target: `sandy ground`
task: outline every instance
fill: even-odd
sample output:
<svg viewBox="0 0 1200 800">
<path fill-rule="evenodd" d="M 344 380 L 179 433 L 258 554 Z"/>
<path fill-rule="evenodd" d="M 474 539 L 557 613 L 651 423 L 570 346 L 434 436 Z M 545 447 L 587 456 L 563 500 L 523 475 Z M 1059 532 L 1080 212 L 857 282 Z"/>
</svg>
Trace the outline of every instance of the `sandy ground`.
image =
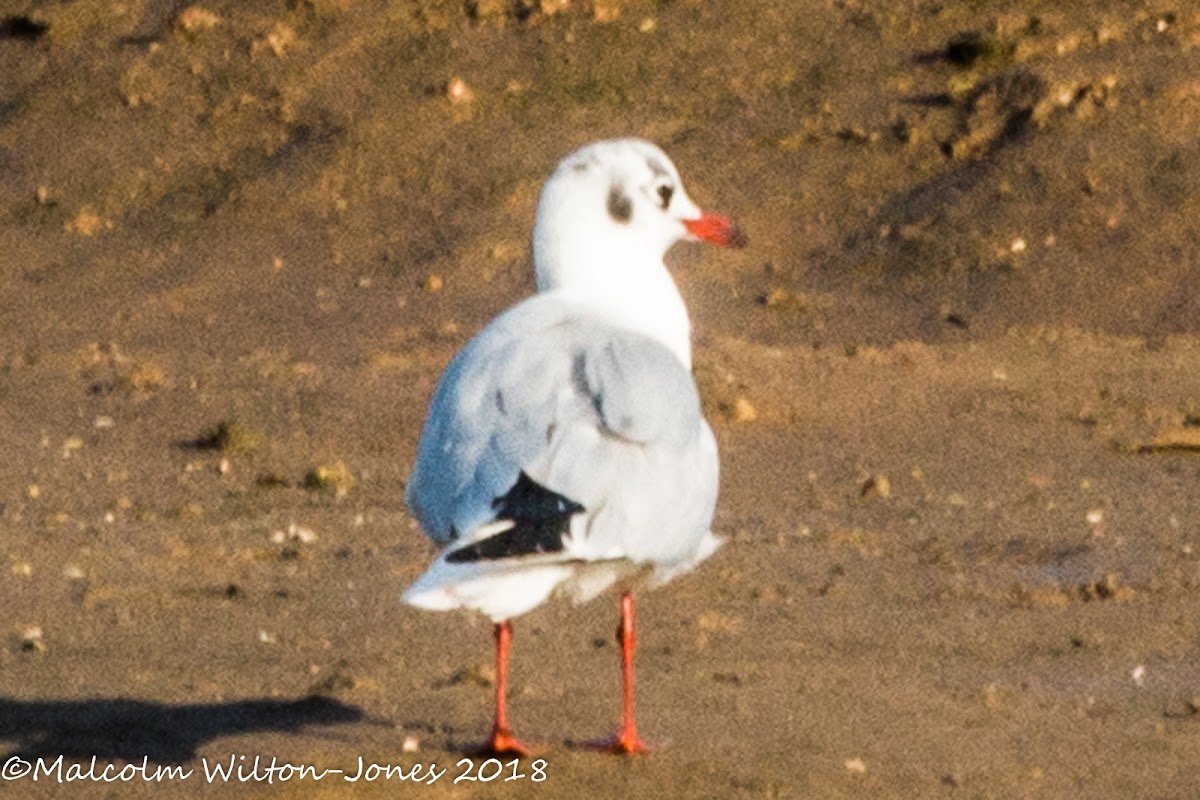
<svg viewBox="0 0 1200 800">
<path fill-rule="evenodd" d="M 4 760 L 65 757 L 63 764 L 182 766 L 191 778 L 9 782 L 11 797 L 315 797 L 1194 798 L 1200 790 L 1200 353 L 1200 14 L 1184 2 L 1053 2 L 480 0 L 468 2 L 2 0 L 0 10 L 0 744 Z M 490 782 L 453 782 L 463 750 L 489 726 L 491 637 L 485 620 L 406 609 L 397 596 L 433 553 L 404 510 L 401 494 L 433 382 L 454 351 L 493 314 L 531 290 L 527 237 L 540 181 L 574 145 L 619 133 L 651 137 L 671 153 L 697 201 L 738 218 L 753 239 L 741 253 L 680 247 L 670 259 L 696 324 L 697 376 L 724 454 L 717 528 L 730 542 L 695 573 L 641 599 L 638 702 L 645 735 L 670 744 L 645 759 L 617 760 L 571 746 L 611 730 L 619 711 L 614 599 L 541 608 L 516 622 L 511 709 L 519 735 L 543 743 L 541 772 L 525 761 Z M 357 773 L 359 762 L 447 768 L 433 784 L 302 778 L 208 783 L 203 766 L 241 758 Z"/>
</svg>

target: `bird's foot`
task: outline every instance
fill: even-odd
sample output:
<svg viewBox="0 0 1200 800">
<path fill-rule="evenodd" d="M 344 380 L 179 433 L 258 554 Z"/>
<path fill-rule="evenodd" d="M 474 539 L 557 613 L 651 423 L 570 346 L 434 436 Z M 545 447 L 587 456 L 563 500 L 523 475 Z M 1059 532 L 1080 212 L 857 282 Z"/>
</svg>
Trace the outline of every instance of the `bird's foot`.
<svg viewBox="0 0 1200 800">
<path fill-rule="evenodd" d="M 519 758 L 529 757 L 536 751 L 531 747 L 523 743 L 514 736 L 510 729 L 497 727 L 493 731 L 492 736 L 472 751 L 471 755 Z"/>
<path fill-rule="evenodd" d="M 638 736 L 635 729 L 625 727 L 612 736 L 606 739 L 587 742 L 584 747 L 589 750 L 612 753 L 622 755 L 645 755 L 658 748 L 652 746 Z"/>
</svg>

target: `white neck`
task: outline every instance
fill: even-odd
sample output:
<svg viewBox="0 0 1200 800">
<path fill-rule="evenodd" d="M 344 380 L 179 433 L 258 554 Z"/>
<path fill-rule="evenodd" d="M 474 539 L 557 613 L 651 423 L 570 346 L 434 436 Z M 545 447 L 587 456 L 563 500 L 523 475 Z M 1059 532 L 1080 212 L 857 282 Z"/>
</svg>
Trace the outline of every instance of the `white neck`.
<svg viewBox="0 0 1200 800">
<path fill-rule="evenodd" d="M 631 242 L 632 246 L 622 247 L 624 242 L 608 237 L 602 242 L 581 242 L 578 237 L 554 237 L 559 242 L 570 241 L 571 246 L 561 253 L 554 243 L 536 235 L 534 252 L 538 291 L 561 291 L 576 302 L 588 306 L 612 323 L 655 339 L 670 349 L 687 369 L 691 369 L 690 323 L 683 299 L 661 259 L 647 254 L 646 249 Z"/>
</svg>

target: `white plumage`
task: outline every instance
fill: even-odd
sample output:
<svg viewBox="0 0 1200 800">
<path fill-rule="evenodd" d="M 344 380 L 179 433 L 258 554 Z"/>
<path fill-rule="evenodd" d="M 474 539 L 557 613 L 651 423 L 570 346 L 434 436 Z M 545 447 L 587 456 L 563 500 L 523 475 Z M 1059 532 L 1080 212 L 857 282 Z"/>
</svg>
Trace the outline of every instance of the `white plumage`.
<svg viewBox="0 0 1200 800">
<path fill-rule="evenodd" d="M 745 243 L 740 231 L 723 218 L 701 211 L 686 195 L 674 165 L 658 147 L 639 139 L 598 142 L 577 150 L 561 162 L 542 190 L 534 233 L 534 262 L 539 292 L 494 319 L 457 356 L 445 371 L 429 411 L 405 499 L 427 534 L 445 548 L 429 569 L 405 592 L 404 601 L 429 610 L 475 609 L 500 623 L 533 609 L 559 589 L 586 600 L 621 579 L 643 571 L 653 586 L 687 570 L 713 552 L 720 542 L 710 531 L 718 487 L 718 455 L 712 432 L 703 418 L 691 367 L 690 325 L 684 303 L 662 260 L 668 248 L 686 237 L 735 246 Z"/>
</svg>

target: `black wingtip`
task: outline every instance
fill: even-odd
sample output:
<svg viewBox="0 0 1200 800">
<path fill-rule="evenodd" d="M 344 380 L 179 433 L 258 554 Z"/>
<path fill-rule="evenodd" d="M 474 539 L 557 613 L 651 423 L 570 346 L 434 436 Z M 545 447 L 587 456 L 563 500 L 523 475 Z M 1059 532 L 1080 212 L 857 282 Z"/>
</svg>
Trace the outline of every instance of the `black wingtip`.
<svg viewBox="0 0 1200 800">
<path fill-rule="evenodd" d="M 522 471 L 513 486 L 503 495 L 494 499 L 492 504 L 497 513 L 494 522 L 511 521 L 512 526 L 496 534 L 472 543 L 453 551 L 445 557 L 448 563 L 466 563 L 482 560 L 495 560 L 536 554 L 560 552 L 564 549 L 563 538 L 569 531 L 571 517 L 585 510 L 582 505 L 537 483 Z"/>
</svg>

